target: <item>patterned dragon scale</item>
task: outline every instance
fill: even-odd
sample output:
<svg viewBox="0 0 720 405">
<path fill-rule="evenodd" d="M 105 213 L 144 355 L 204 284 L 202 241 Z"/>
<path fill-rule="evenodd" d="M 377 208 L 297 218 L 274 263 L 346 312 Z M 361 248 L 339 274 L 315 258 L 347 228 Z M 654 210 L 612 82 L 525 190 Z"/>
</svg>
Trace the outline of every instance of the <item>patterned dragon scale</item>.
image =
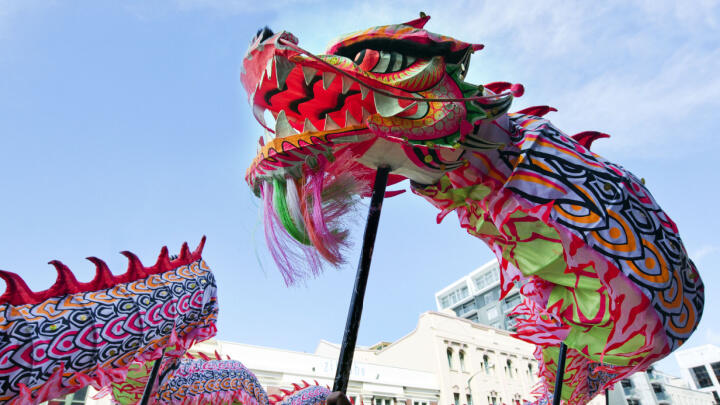
<svg viewBox="0 0 720 405">
<path fill-rule="evenodd" d="M 121 252 L 130 260 L 127 272 L 114 276 L 103 261 L 92 257 L 88 259 L 96 265 L 96 277 L 89 283 L 79 283 L 70 270 L 59 261 L 50 262 L 58 272 L 57 280 L 49 290 L 34 293 L 17 274 L 0 270 L 8 288 L 0 298 L 0 403 L 21 404 L 35 404 L 71 393 L 91 384 L 98 390 L 125 379 L 132 362 L 146 362 L 159 358 L 166 348 L 175 347 L 166 354 L 173 356 L 182 353 L 195 342 L 210 338 L 216 334 L 217 303 L 215 278 L 201 257 L 205 237 L 193 253 L 185 243 L 178 257 L 172 260 L 164 246 L 156 263 L 146 268 L 135 255 L 129 252 Z"/>
<path fill-rule="evenodd" d="M 656 202 L 642 181 L 622 167 L 590 151 L 591 142 L 609 135 L 590 131 L 568 136 L 541 117 L 556 109 L 540 105 L 509 114 L 512 98 L 521 96 L 525 89 L 519 84 L 495 82 L 479 86 L 464 81 L 472 53 L 484 48 L 423 30 L 429 16 L 404 23 L 371 28 L 339 38 L 323 56 L 301 49 L 294 34 L 260 29 L 243 60 L 241 79 L 256 119 L 267 131 L 258 144 L 258 154 L 247 171 L 246 181 L 262 200 L 267 244 L 287 282 L 319 272 L 323 264 L 341 264 L 346 239 L 340 218 L 360 196 L 368 196 L 376 168 L 383 165 L 391 166 L 390 184 L 409 179 L 412 191 L 440 209 L 438 221 L 455 211 L 463 228 L 486 243 L 499 260 L 503 297 L 517 284 L 524 299 L 511 313 L 517 319 L 516 337 L 536 344 L 541 384 L 535 391 L 540 402 L 552 397 L 560 342 L 569 345 L 561 397 L 571 405 L 586 403 L 606 387 L 668 355 L 688 339 L 700 321 L 704 302 L 704 285 L 679 236 L 677 226 Z M 265 110 L 275 117 L 274 131 L 264 120 Z"/>
</svg>

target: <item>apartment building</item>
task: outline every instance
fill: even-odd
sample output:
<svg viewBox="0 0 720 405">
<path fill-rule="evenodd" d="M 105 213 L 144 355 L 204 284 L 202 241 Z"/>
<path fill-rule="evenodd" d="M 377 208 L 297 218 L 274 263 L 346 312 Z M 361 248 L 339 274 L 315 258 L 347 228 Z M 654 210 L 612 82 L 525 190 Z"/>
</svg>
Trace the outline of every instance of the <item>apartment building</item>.
<svg viewBox="0 0 720 405">
<path fill-rule="evenodd" d="M 435 294 L 436 305 L 438 310 L 451 310 L 458 316 L 479 323 L 491 326 L 495 328 L 511 331 L 515 331 L 515 320 L 508 314 L 515 306 L 521 302 L 521 297 L 518 289 L 514 288 L 503 300 L 499 300 L 501 293 L 498 264 L 496 260 L 492 260 L 442 289 Z"/>
</svg>

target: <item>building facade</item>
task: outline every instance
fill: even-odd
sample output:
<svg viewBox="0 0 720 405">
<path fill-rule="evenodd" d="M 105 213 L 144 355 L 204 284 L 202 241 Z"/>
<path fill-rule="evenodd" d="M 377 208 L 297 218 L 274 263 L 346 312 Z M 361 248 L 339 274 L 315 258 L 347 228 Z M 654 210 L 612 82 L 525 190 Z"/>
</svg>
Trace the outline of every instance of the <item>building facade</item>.
<svg viewBox="0 0 720 405">
<path fill-rule="evenodd" d="M 720 404 L 720 346 L 710 344 L 692 348 L 679 350 L 674 353 L 675 358 L 681 369 L 682 377 L 695 389 L 711 394 L 716 404 Z"/>
<path fill-rule="evenodd" d="M 508 314 L 515 306 L 521 302 L 521 297 L 517 288 L 513 289 L 504 299 L 500 301 L 501 291 L 498 264 L 496 260 L 492 260 L 467 275 L 452 283 L 435 294 L 436 305 L 438 310 L 451 310 L 459 317 L 496 328 L 511 331 L 515 331 L 515 320 Z"/>
</svg>

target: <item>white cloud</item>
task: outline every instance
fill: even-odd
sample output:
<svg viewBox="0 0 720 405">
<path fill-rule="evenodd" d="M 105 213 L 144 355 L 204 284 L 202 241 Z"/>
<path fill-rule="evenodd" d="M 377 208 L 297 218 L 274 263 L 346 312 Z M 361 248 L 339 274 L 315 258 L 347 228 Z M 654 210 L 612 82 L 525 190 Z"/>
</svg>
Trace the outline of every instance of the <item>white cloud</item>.
<svg viewBox="0 0 720 405">
<path fill-rule="evenodd" d="M 690 256 L 692 260 L 698 262 L 709 256 L 714 254 L 720 251 L 720 246 L 712 245 L 704 245 L 699 248 L 693 252 Z M 720 341 L 720 339 L 717 340 Z"/>
</svg>

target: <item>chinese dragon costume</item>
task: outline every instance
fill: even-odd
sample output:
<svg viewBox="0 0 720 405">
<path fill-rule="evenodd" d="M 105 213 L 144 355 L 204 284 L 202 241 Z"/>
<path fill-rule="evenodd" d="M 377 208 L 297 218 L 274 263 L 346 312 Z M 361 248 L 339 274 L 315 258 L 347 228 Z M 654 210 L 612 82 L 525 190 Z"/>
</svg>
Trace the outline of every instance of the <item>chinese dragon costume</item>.
<svg viewBox="0 0 720 405">
<path fill-rule="evenodd" d="M 486 242 L 500 263 L 503 297 L 516 283 L 525 299 L 512 312 L 518 317 L 516 337 L 537 345 L 541 400 L 548 400 L 557 371 L 558 348 L 563 341 L 568 350 L 561 397 L 571 404 L 583 404 L 606 387 L 668 355 L 688 339 L 702 317 L 704 286 L 678 235 L 677 225 L 662 211 L 641 180 L 622 167 L 590 151 L 591 142 L 608 135 L 591 131 L 568 136 L 541 117 L 555 109 L 542 105 L 509 114 L 510 102 L 525 91 L 521 85 L 503 82 L 475 85 L 464 81 L 472 54 L 483 48 L 422 29 L 430 17 L 424 15 L 407 23 L 372 28 L 345 36 L 332 44 L 323 56 L 299 48 L 297 38 L 288 32 L 258 31 L 243 61 L 241 78 L 255 116 L 267 133 L 257 141 L 259 152 L 247 172 L 246 180 L 262 202 L 267 244 L 287 283 L 320 270 L 324 263 L 338 265 L 347 238 L 339 219 L 362 196 L 367 196 L 377 168 L 390 167 L 389 184 L 409 179 L 412 191 L 440 209 L 438 220 L 455 211 L 464 230 Z M 275 118 L 274 129 L 265 121 L 268 112 Z"/>
<path fill-rule="evenodd" d="M 114 276 L 103 261 L 93 257 L 88 259 L 96 265 L 96 274 L 92 281 L 85 283 L 78 282 L 70 270 L 60 261 L 50 261 L 58 273 L 57 281 L 46 291 L 33 292 L 18 275 L 0 270 L 0 276 L 6 283 L 6 291 L 0 298 L 0 403 L 35 404 L 71 393 L 89 385 L 99 390 L 125 380 L 132 364 L 148 362 L 162 357 L 163 353 L 181 355 L 195 342 L 210 338 L 216 334 L 217 304 L 215 279 L 201 256 L 205 238 L 193 253 L 184 243 L 178 257 L 171 258 L 165 246 L 153 266 L 145 267 L 133 253 L 123 252 L 129 261 L 127 272 Z"/>
</svg>

